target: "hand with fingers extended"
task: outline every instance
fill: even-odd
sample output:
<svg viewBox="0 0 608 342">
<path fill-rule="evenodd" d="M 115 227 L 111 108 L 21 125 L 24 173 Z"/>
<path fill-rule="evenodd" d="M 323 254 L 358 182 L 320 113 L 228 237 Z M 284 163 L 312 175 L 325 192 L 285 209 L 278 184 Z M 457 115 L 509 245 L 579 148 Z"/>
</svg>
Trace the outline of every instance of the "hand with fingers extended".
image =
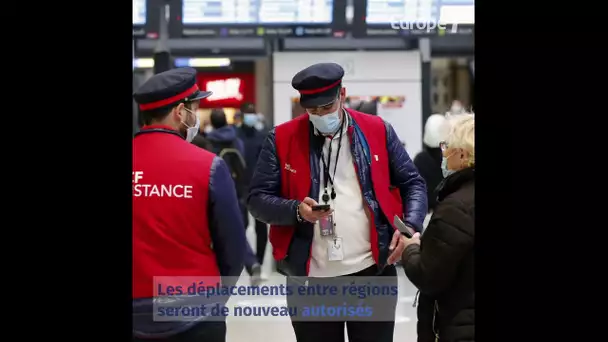
<svg viewBox="0 0 608 342">
<path fill-rule="evenodd" d="M 322 211 L 313 211 L 312 207 L 319 204 L 313 199 L 309 197 L 305 197 L 299 205 L 299 213 L 303 220 L 313 223 L 316 223 L 320 219 L 327 217 L 333 212 L 333 209 Z"/>
</svg>

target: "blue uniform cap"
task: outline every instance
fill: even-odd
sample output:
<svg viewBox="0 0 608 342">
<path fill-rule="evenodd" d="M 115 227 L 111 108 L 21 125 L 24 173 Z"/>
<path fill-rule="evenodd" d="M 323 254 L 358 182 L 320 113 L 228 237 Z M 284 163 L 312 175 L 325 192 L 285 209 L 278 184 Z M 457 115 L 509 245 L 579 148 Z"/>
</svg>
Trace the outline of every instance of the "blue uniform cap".
<svg viewBox="0 0 608 342">
<path fill-rule="evenodd" d="M 169 106 L 176 105 L 182 102 L 188 102 L 203 99 L 213 94 L 209 91 L 201 91 L 196 82 L 196 70 L 191 67 L 173 69 L 154 75 L 142 85 L 139 88 L 133 95 L 134 99 L 138 103 L 140 110 L 145 111 Z"/>
<path fill-rule="evenodd" d="M 319 63 L 310 66 L 302 70 L 295 75 L 292 80 L 292 87 L 300 93 L 300 105 L 305 108 L 312 108 L 326 105 L 335 101 L 342 84 L 342 79 L 344 75 L 344 69 L 339 65 L 335 63 Z"/>
</svg>

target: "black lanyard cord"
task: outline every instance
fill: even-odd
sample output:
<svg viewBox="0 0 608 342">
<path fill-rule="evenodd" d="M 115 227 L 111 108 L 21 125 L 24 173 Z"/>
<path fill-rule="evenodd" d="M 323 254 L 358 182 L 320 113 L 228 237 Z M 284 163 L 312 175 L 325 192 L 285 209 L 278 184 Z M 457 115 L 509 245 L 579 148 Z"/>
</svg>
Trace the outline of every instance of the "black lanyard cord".
<svg viewBox="0 0 608 342">
<path fill-rule="evenodd" d="M 331 138 L 328 150 L 328 156 L 326 164 L 324 154 L 322 150 L 322 158 L 321 158 L 324 170 L 324 192 L 323 200 L 326 204 L 329 200 L 329 196 L 324 196 L 328 194 L 327 193 L 328 184 L 332 184 L 332 194 L 331 199 L 335 199 L 334 181 L 336 173 L 340 150 L 341 150 L 341 146 L 343 130 L 346 119 L 344 116 L 340 126 L 339 133 L 335 136 Z M 330 177 L 331 157 L 333 141 L 334 138 L 338 138 L 338 146 L 337 153 L 334 165 L 333 177 Z"/>
</svg>

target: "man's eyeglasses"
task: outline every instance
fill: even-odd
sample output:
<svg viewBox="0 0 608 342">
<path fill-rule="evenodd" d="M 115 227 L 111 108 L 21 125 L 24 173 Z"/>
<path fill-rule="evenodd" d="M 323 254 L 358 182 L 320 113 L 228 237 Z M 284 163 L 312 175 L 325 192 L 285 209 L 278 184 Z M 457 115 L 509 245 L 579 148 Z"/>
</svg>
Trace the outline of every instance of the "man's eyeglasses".
<svg viewBox="0 0 608 342">
<path fill-rule="evenodd" d="M 313 113 L 327 111 L 331 109 L 338 100 L 339 99 L 339 95 L 338 98 L 327 104 L 316 107 L 310 108 L 306 108 L 306 111 L 310 113 Z"/>
</svg>

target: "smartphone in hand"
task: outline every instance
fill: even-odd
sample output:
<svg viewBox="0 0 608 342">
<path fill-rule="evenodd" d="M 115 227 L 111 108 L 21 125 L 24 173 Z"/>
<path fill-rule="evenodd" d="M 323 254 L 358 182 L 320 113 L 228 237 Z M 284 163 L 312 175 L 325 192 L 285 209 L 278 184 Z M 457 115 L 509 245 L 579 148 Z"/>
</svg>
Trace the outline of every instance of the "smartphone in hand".
<svg viewBox="0 0 608 342">
<path fill-rule="evenodd" d="M 326 204 L 322 205 L 315 205 L 311 207 L 312 211 L 326 211 L 330 210 L 330 206 L 329 204 Z"/>
<path fill-rule="evenodd" d="M 413 238 L 413 233 L 410 228 L 406 226 L 404 222 L 396 215 L 395 214 L 393 223 L 396 228 L 405 236 L 409 239 Z"/>
</svg>

